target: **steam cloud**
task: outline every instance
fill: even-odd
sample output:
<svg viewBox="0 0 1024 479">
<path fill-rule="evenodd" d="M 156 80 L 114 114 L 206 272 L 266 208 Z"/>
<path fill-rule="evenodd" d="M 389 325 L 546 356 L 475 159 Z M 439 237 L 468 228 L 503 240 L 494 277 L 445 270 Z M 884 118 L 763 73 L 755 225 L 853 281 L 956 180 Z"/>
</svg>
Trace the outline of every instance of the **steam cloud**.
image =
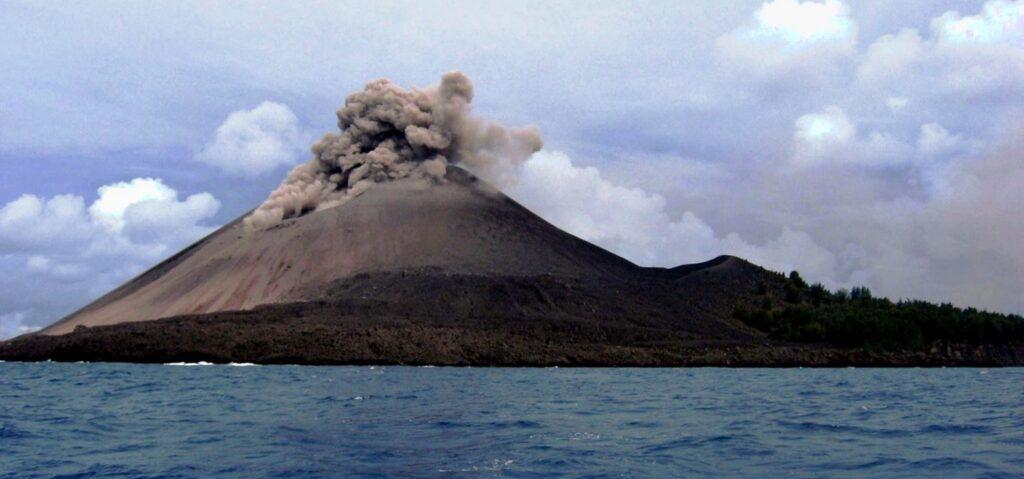
<svg viewBox="0 0 1024 479">
<path fill-rule="evenodd" d="M 340 205 L 378 183 L 409 177 L 425 178 L 442 183 L 449 164 L 461 164 L 480 174 L 492 177 L 508 167 L 520 165 L 543 146 L 539 131 L 534 127 L 510 128 L 472 116 L 470 106 L 474 89 L 468 77 L 460 72 L 450 72 L 443 76 L 440 84 L 431 88 L 406 90 L 386 79 L 380 79 L 367 84 L 364 90 L 350 95 L 337 114 L 340 133 L 327 133 L 312 146 L 313 159 L 294 168 L 263 204 L 244 220 L 247 229 L 252 230 L 269 227 L 285 219 Z"/>
</svg>

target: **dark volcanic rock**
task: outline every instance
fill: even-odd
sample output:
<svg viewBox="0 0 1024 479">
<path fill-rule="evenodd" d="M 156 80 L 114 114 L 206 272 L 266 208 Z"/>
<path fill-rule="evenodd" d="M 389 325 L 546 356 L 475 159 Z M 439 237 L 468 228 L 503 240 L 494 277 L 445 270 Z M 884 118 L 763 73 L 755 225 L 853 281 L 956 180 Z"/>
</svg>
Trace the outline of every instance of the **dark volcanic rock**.
<svg viewBox="0 0 1024 479">
<path fill-rule="evenodd" d="M 1024 348 L 963 346 L 930 352 L 904 352 L 873 354 L 818 345 L 777 344 L 748 339 L 721 340 L 697 338 L 687 334 L 628 324 L 605 324 L 568 318 L 556 320 L 519 320 L 499 314 L 450 324 L 411 316 L 371 315 L 351 304 L 305 303 L 259 307 L 249 311 L 217 313 L 80 329 L 66 335 L 52 336 L 39 335 L 19 338 L 0 347 L 0 360 L 111 361 L 153 363 L 210 361 L 215 363 L 246 362 L 269 364 L 375 364 L 477 366 L 640 366 L 647 367 L 694 366 L 771 367 L 919 366 L 1018 366 L 1024 359 Z"/>
</svg>

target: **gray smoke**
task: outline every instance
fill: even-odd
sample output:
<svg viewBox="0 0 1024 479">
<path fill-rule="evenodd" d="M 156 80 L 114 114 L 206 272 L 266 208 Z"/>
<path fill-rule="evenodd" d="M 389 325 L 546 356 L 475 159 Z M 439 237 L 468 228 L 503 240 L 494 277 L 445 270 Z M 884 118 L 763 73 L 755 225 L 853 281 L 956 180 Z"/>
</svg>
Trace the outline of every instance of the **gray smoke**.
<svg viewBox="0 0 1024 479">
<path fill-rule="evenodd" d="M 376 184 L 402 178 L 417 177 L 443 183 L 448 164 L 459 164 L 487 178 L 494 179 L 507 169 L 521 164 L 542 147 L 541 137 L 536 127 L 510 128 L 472 116 L 470 109 L 473 93 L 472 82 L 461 71 L 444 74 L 440 84 L 431 88 L 406 90 L 384 78 L 367 84 L 364 90 L 350 95 L 337 114 L 340 133 L 328 133 L 312 146 L 313 159 L 294 168 L 263 204 L 243 221 L 249 230 L 267 228 L 285 219 L 340 205 Z"/>
</svg>

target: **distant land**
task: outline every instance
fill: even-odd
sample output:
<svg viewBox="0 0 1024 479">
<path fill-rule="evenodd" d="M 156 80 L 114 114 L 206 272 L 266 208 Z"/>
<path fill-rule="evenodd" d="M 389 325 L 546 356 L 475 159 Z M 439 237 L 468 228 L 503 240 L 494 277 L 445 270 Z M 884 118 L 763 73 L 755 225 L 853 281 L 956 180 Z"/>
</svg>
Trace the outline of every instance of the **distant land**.
<svg viewBox="0 0 1024 479">
<path fill-rule="evenodd" d="M 169 362 L 190 361 L 311 364 L 372 364 L 522 366 L 1001 366 L 1024 364 L 1024 318 L 920 302 L 895 302 L 873 297 L 866 288 L 835 292 L 804 282 L 798 274 L 782 275 L 730 256 L 673 268 L 643 268 L 558 229 L 459 167 L 449 167 L 442 183 L 409 178 L 377 185 L 342 205 L 287 219 L 265 230 L 248 232 L 240 218 L 43 331 L 0 343 L 0 360 Z"/>
</svg>

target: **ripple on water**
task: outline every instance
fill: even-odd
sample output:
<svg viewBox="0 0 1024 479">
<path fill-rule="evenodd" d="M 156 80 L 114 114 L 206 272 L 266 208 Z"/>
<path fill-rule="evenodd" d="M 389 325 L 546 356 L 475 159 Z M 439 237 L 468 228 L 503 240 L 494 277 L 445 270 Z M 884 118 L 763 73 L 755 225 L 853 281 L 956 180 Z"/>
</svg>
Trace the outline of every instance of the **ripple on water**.
<svg viewBox="0 0 1024 479">
<path fill-rule="evenodd" d="M 8 440 L 25 439 L 32 437 L 32 435 L 25 431 L 10 424 L 0 423 L 0 439 Z"/>
<path fill-rule="evenodd" d="M 388 477 L 427 476 L 486 477 L 539 477 L 562 476 L 611 477 L 731 476 L 1024 477 L 1020 445 L 1024 445 L 1024 403 L 1019 399 L 1024 369 L 956 370 L 816 370 L 473 369 L 400 367 L 177 367 L 101 364 L 39 364 L 5 363 L 0 364 L 0 477 L 312 477 L 335 476 Z"/>
<path fill-rule="evenodd" d="M 969 424 L 931 424 L 918 431 L 925 434 L 954 435 L 968 435 L 991 434 L 991 428 L 983 425 Z"/>
</svg>

